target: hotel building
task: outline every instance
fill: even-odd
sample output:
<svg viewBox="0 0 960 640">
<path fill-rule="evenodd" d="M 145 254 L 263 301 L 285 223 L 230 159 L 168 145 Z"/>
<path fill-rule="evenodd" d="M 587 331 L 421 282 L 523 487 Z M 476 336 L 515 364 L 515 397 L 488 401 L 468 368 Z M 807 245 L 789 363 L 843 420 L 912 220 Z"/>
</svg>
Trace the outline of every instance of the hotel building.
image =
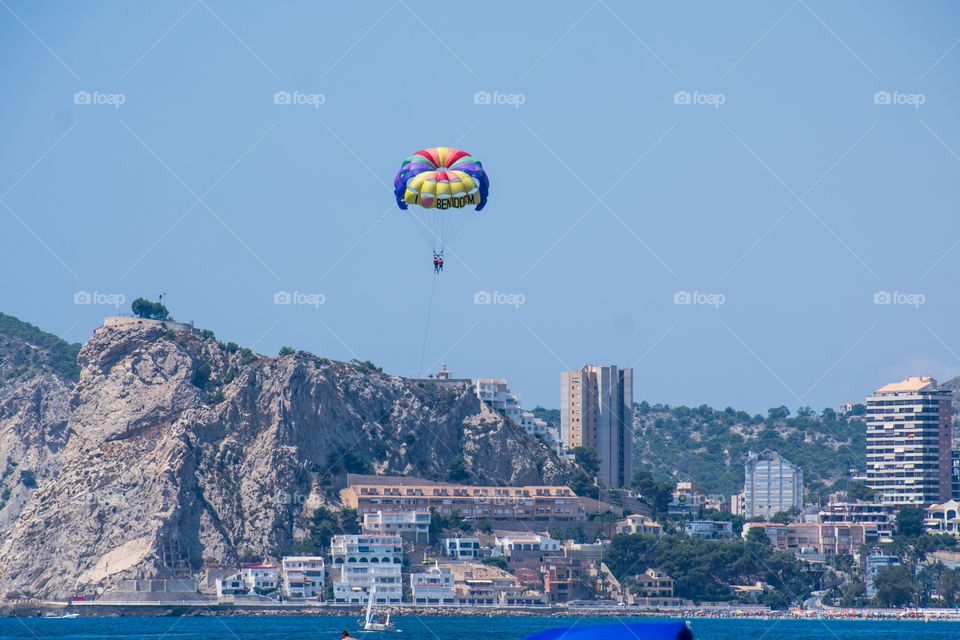
<svg viewBox="0 0 960 640">
<path fill-rule="evenodd" d="M 935 379 L 929 376 L 913 377 L 880 388 L 866 400 L 867 448 L 867 485 L 879 493 L 881 502 L 901 506 L 921 506 L 951 500 L 952 431 L 951 424 L 951 393 L 947 390 L 939 390 Z"/>
<path fill-rule="evenodd" d="M 612 365 L 599 366 L 587 365 L 577 371 L 566 371 L 561 373 L 560 405 L 561 417 L 561 440 L 567 448 L 586 446 L 596 449 L 601 460 L 597 479 L 606 486 L 616 488 L 630 484 L 633 476 L 633 368 L 620 369 Z"/>
</svg>

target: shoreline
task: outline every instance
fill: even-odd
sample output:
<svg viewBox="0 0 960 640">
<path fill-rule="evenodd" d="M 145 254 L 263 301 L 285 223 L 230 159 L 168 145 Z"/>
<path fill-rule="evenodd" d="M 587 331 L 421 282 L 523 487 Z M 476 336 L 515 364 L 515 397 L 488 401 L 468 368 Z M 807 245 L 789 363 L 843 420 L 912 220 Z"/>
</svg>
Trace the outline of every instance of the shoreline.
<svg viewBox="0 0 960 640">
<path fill-rule="evenodd" d="M 960 609 L 863 609 L 771 610 L 716 607 L 692 607 L 673 609 L 663 609 L 632 607 L 553 606 L 535 607 L 474 606 L 466 607 L 404 604 L 378 607 L 378 611 L 397 617 L 532 618 L 666 618 L 692 620 L 709 619 L 844 621 L 853 620 L 878 621 L 945 621 L 960 622 Z M 77 613 L 82 618 L 151 617 L 310 617 L 355 619 L 362 617 L 364 608 L 359 606 L 329 605 L 324 603 L 244 604 L 206 602 L 154 602 L 136 603 L 86 602 L 72 603 L 34 602 L 0 603 L 0 617 L 22 617 L 58 619 L 66 612 Z"/>
</svg>

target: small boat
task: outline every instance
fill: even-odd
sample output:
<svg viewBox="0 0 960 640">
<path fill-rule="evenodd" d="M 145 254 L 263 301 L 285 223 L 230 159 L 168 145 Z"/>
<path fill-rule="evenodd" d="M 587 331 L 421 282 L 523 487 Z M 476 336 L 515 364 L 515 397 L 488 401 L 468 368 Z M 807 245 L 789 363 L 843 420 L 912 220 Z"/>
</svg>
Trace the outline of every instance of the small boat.
<svg viewBox="0 0 960 640">
<path fill-rule="evenodd" d="M 44 617 L 48 619 L 71 619 L 79 617 L 79 613 L 75 612 L 66 612 L 59 615 L 51 613 L 45 615 Z"/>
<path fill-rule="evenodd" d="M 369 594 L 366 613 L 363 623 L 363 630 L 366 632 L 391 632 L 398 631 L 394 622 L 391 621 L 389 612 L 385 617 L 373 616 L 374 587 L 369 588 Z"/>
</svg>

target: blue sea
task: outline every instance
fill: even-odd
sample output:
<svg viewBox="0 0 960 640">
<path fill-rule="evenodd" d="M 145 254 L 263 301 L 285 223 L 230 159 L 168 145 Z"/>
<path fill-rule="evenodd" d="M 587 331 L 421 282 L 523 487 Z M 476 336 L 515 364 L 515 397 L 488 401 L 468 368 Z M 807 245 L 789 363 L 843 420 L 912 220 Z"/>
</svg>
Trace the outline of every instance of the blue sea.
<svg viewBox="0 0 960 640">
<path fill-rule="evenodd" d="M 350 630 L 358 640 L 502 640 L 520 640 L 537 631 L 575 624 L 579 627 L 590 623 L 620 625 L 616 619 L 533 618 L 437 617 L 398 616 L 396 620 L 401 634 L 356 634 L 356 619 L 339 617 L 185 617 L 52 619 L 32 618 L 0 618 L 0 639 L 35 640 L 57 639 L 80 640 L 121 638 L 125 640 L 339 640 L 341 630 Z M 960 622 L 835 621 L 694 619 L 692 625 L 695 639 L 707 640 L 864 640 L 937 639 L 960 638 Z M 637 622 L 641 619 L 624 617 L 624 622 Z"/>
</svg>

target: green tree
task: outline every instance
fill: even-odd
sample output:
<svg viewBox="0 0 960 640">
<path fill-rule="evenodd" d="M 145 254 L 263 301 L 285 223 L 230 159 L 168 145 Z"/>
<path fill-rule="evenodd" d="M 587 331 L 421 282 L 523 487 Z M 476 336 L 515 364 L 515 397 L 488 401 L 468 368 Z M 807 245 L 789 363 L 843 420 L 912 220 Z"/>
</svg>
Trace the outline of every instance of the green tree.
<svg viewBox="0 0 960 640">
<path fill-rule="evenodd" d="M 768 546 L 772 545 L 770 539 L 763 527 L 752 527 L 748 529 L 746 540 L 748 543 L 752 543 L 756 545 Z"/>
<path fill-rule="evenodd" d="M 849 499 L 853 500 L 870 501 L 876 498 L 876 491 L 870 488 L 864 483 L 857 481 L 850 481 L 846 490 Z"/>
<path fill-rule="evenodd" d="M 590 475 L 596 476 L 599 470 L 600 464 L 600 459 L 597 450 L 588 446 L 578 446 L 570 449 L 568 452 L 574 455 L 576 463 Z"/>
<path fill-rule="evenodd" d="M 785 511 L 781 511 L 776 513 L 770 517 L 770 522 L 785 524 L 789 524 L 797 520 L 801 512 L 798 507 L 792 507 Z"/>
<path fill-rule="evenodd" d="M 857 607 L 862 606 L 865 602 L 866 588 L 864 583 L 860 581 L 854 581 L 843 585 L 839 602 L 840 606 L 847 607 Z"/>
<path fill-rule="evenodd" d="M 506 559 L 502 557 L 490 557 L 482 560 L 482 563 L 488 565 L 498 567 L 504 571 L 508 571 L 509 567 L 508 563 Z"/>
<path fill-rule="evenodd" d="M 574 493 L 578 496 L 594 498 L 595 499 L 599 498 L 599 488 L 596 484 L 594 477 L 586 472 L 582 469 L 577 469 L 569 482 L 569 486 Z"/>
<path fill-rule="evenodd" d="M 666 514 L 671 500 L 674 485 L 669 482 L 657 480 L 649 470 L 643 469 L 636 469 L 631 486 L 652 509 L 654 515 Z"/>
<path fill-rule="evenodd" d="M 278 353 L 278 357 L 283 357 L 293 355 L 296 353 L 296 349 L 288 346 L 282 346 Z"/>
<path fill-rule="evenodd" d="M 923 522 L 925 514 L 922 508 L 909 507 L 904 508 L 897 512 L 896 519 L 896 535 L 910 538 L 921 536 L 924 531 Z"/>
<path fill-rule="evenodd" d="M 913 603 L 917 592 L 912 565 L 902 565 L 891 567 L 881 567 L 874 578 L 874 583 L 877 593 L 877 599 L 880 604 L 889 607 L 902 607 Z"/>
<path fill-rule="evenodd" d="M 447 479 L 452 482 L 464 482 L 470 480 L 470 473 L 463 455 L 459 455 L 452 460 L 448 466 L 447 471 Z"/>
<path fill-rule="evenodd" d="M 960 592 L 960 577 L 957 570 L 948 568 L 944 568 L 937 580 L 936 586 L 937 592 L 941 597 L 945 605 L 949 607 L 954 607 L 957 603 L 957 597 Z"/>
<path fill-rule="evenodd" d="M 169 313 L 166 307 L 161 302 L 153 302 L 143 298 L 137 298 L 131 305 L 132 312 L 138 317 L 146 319 L 165 320 L 169 318 Z"/>
</svg>

